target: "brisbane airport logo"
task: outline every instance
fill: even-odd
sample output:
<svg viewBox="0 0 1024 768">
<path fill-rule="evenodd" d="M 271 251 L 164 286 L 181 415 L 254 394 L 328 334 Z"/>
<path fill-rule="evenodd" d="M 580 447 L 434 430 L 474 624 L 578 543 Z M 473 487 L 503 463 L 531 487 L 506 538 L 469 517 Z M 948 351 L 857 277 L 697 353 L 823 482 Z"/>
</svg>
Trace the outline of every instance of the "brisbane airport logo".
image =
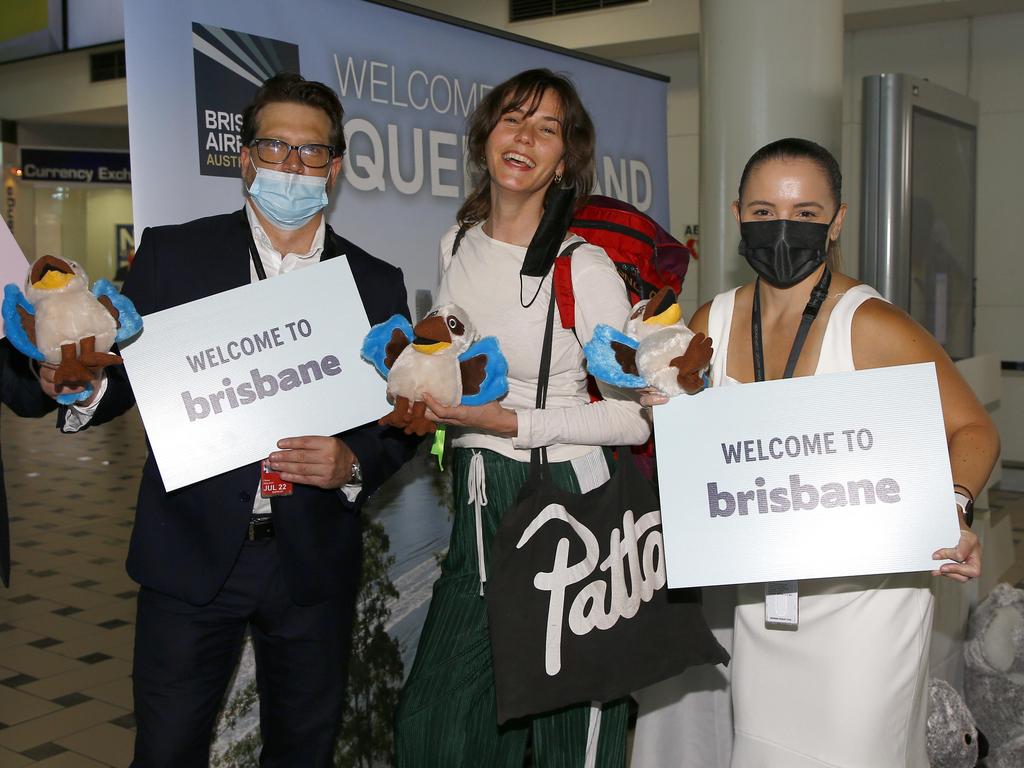
<svg viewBox="0 0 1024 768">
<path fill-rule="evenodd" d="M 238 178 L 238 161 L 242 112 L 264 80 L 282 71 L 300 73 L 298 45 L 194 22 L 192 30 L 200 175 Z"/>
</svg>

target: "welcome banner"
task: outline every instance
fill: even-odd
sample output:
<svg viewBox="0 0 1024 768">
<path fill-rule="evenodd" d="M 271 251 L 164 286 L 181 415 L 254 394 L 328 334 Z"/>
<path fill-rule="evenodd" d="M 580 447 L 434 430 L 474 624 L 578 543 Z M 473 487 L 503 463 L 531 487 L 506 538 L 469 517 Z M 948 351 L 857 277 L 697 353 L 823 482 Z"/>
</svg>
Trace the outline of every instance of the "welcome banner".
<svg viewBox="0 0 1024 768">
<path fill-rule="evenodd" d="M 135 0 L 124 5 L 134 214 L 136 228 L 183 221 L 239 208 L 244 200 L 238 158 L 241 111 L 264 79 L 279 71 L 298 69 L 304 77 L 328 83 L 342 97 L 349 145 L 342 184 L 334 196 L 328 219 L 338 232 L 378 256 L 403 268 L 411 301 L 419 294 L 420 312 L 437 283 L 438 239 L 451 224 L 469 186 L 464 157 L 465 119 L 491 87 L 523 69 L 546 66 L 573 78 L 597 127 L 598 191 L 631 202 L 667 226 L 666 85 L 658 79 L 362 0 L 306 0 L 292 7 L 264 0 L 181 1 Z"/>
</svg>

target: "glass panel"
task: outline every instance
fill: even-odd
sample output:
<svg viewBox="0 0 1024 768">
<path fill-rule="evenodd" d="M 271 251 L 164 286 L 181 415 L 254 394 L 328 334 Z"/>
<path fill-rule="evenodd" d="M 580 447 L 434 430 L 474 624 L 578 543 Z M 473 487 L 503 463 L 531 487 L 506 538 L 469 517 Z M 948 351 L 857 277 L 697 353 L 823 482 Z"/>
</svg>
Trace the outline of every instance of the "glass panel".
<svg viewBox="0 0 1024 768">
<path fill-rule="evenodd" d="M 936 337 L 954 360 L 973 355 L 976 132 L 974 128 L 920 109 L 914 109 L 912 118 L 910 284 L 910 314 Z"/>
<path fill-rule="evenodd" d="M 46 254 L 73 259 L 83 266 L 91 283 L 101 278 L 122 280 L 127 272 L 127 262 L 134 254 L 134 239 L 132 233 L 132 212 L 130 187 L 124 186 L 34 184 L 23 186 L 20 193 L 23 197 L 31 194 L 34 199 L 34 247 L 25 254 L 32 260 Z"/>
</svg>

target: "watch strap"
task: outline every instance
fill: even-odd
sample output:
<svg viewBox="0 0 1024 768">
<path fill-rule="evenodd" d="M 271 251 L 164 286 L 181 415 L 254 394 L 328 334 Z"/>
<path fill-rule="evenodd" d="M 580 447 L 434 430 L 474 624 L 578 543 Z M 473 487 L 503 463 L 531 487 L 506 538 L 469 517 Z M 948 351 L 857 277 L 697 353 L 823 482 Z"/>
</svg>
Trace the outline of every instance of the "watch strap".
<svg viewBox="0 0 1024 768">
<path fill-rule="evenodd" d="M 954 491 L 954 495 L 957 506 L 963 511 L 964 519 L 968 527 L 972 527 L 974 515 L 974 501 L 972 497 L 960 490 L 958 486 Z"/>
</svg>

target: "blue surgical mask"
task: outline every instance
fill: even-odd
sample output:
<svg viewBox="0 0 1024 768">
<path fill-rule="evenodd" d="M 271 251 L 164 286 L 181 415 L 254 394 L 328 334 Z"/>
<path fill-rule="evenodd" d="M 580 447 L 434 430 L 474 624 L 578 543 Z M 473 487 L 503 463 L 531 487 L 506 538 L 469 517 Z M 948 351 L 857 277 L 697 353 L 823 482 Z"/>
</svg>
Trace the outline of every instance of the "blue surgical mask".
<svg viewBox="0 0 1024 768">
<path fill-rule="evenodd" d="M 275 226 L 285 230 L 295 230 L 306 224 L 327 205 L 326 177 L 288 173 L 255 166 L 256 175 L 248 189 L 248 194 L 255 205 Z"/>
</svg>

